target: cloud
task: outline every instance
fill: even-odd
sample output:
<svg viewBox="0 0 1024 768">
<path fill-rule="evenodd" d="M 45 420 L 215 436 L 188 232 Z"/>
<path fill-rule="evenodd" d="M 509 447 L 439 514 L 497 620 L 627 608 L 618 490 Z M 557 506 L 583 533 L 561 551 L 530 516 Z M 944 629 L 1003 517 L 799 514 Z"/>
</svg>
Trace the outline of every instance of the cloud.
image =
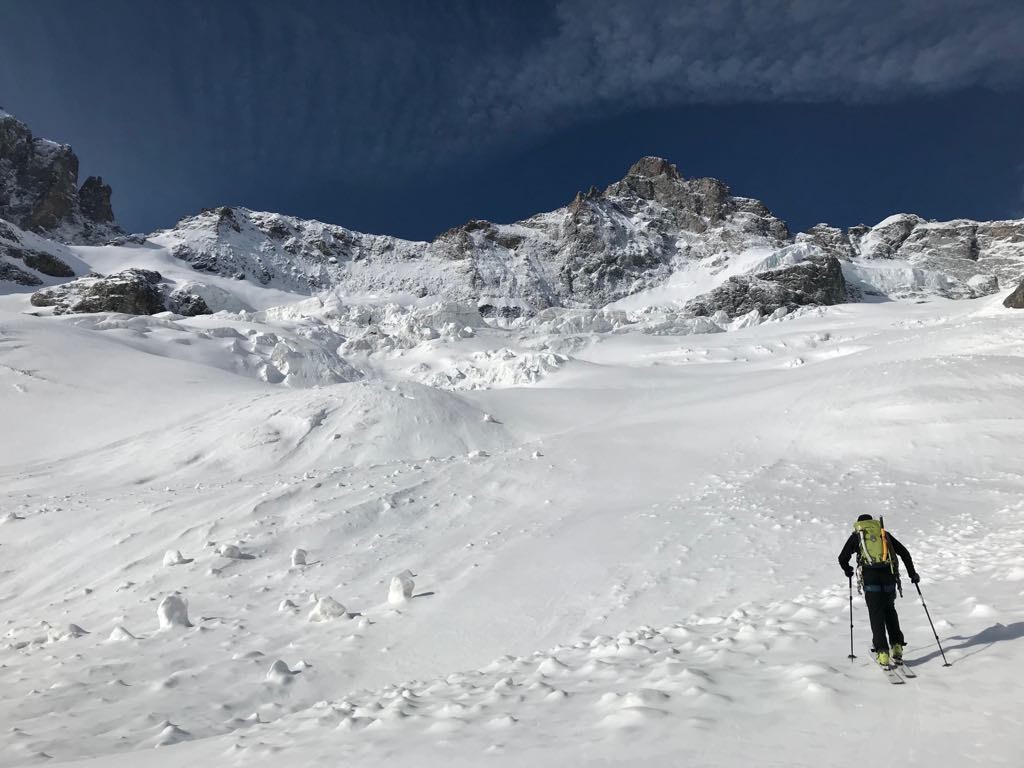
<svg viewBox="0 0 1024 768">
<path fill-rule="evenodd" d="M 204 171 L 236 174 L 242 164 L 256 183 L 261 177 L 332 178 L 348 174 L 362 179 L 443 165 L 499 147 L 534 140 L 581 122 L 647 108 L 695 104 L 828 101 L 873 102 L 973 88 L 1019 90 L 1024 84 L 1024 7 L 1016 0 L 774 0 L 601 0 L 562 0 L 555 5 L 495 0 L 416 4 L 386 0 L 374 3 L 309 2 L 288 4 L 188 2 L 143 4 L 130 0 L 107 1 L 24 13 L 0 38 L 9 66 L 0 61 L 0 91 L 22 92 L 21 100 L 50 98 L 82 113 L 119 116 L 114 140 L 132 145 L 201 147 Z"/>
<path fill-rule="evenodd" d="M 870 101 L 977 86 L 992 88 L 1018 87 L 1024 80 L 1024 8 L 1017 3 L 977 0 L 952 4 L 935 0 L 888 2 L 796 0 L 789 2 L 707 2 L 667 3 L 650 0 L 608 0 L 597 7 L 587 0 L 563 0 L 558 7 L 558 28 L 515 62 L 504 62 L 505 71 L 495 71 L 496 91 L 535 110 L 585 109 L 617 103 L 621 108 L 662 104 L 795 100 Z"/>
<path fill-rule="evenodd" d="M 1024 84 L 1024 5 L 992 0 L 877 2 L 869 0 L 803 0 L 756 2 L 749 0 L 708 0 L 682 3 L 653 0 L 561 0 L 549 25 L 513 48 L 489 54 L 471 45 L 452 52 L 442 68 L 441 98 L 435 110 L 419 104 L 418 126 L 425 150 L 434 153 L 481 149 L 498 142 L 532 137 L 591 118 L 625 113 L 634 109 L 715 103 L 810 102 L 874 102 L 975 88 L 1018 89 Z"/>
</svg>

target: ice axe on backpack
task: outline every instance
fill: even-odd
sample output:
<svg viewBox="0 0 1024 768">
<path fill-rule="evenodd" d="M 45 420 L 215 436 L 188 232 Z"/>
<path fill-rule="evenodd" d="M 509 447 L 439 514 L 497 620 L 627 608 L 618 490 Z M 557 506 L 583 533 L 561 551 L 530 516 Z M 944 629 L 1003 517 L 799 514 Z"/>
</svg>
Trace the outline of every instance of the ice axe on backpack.
<svg viewBox="0 0 1024 768">
<path fill-rule="evenodd" d="M 903 599 L 902 584 L 898 566 L 895 555 L 891 555 L 891 566 L 893 575 L 895 578 L 897 590 L 900 598 Z M 886 535 L 884 523 L 884 516 L 879 515 L 879 520 L 883 542 Z"/>
</svg>

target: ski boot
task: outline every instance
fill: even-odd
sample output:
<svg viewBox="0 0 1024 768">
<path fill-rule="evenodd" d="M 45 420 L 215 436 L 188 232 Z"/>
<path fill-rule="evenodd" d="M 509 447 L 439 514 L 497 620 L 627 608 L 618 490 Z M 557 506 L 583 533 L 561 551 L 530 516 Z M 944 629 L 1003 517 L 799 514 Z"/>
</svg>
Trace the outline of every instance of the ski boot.
<svg viewBox="0 0 1024 768">
<path fill-rule="evenodd" d="M 890 668 L 890 664 L 891 660 L 890 655 L 887 651 L 881 651 L 877 653 L 876 658 L 877 663 L 882 667 L 887 669 Z"/>
<path fill-rule="evenodd" d="M 903 664 L 903 644 L 893 644 L 891 648 L 891 657 L 893 664 L 898 665 Z"/>
</svg>

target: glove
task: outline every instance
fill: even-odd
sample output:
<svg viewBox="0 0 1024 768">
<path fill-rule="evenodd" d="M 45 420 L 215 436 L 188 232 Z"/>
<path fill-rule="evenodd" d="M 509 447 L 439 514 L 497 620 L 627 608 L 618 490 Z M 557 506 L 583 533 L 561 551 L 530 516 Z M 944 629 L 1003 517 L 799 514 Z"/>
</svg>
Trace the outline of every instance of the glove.
<svg viewBox="0 0 1024 768">
<path fill-rule="evenodd" d="M 854 574 L 854 569 L 849 566 L 844 566 L 843 570 L 848 579 L 852 578 Z"/>
<path fill-rule="evenodd" d="M 912 584 L 918 584 L 920 580 L 919 574 L 915 571 L 908 574 Z"/>
</svg>

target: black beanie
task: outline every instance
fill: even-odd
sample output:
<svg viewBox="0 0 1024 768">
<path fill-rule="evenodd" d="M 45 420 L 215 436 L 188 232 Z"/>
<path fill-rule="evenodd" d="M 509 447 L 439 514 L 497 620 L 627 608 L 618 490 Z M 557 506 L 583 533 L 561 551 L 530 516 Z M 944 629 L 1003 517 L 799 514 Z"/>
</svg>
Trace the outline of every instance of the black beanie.
<svg viewBox="0 0 1024 768">
<path fill-rule="evenodd" d="M 857 518 L 857 522 L 872 520 L 873 519 L 871 515 L 869 514 L 862 514 Z"/>
</svg>

